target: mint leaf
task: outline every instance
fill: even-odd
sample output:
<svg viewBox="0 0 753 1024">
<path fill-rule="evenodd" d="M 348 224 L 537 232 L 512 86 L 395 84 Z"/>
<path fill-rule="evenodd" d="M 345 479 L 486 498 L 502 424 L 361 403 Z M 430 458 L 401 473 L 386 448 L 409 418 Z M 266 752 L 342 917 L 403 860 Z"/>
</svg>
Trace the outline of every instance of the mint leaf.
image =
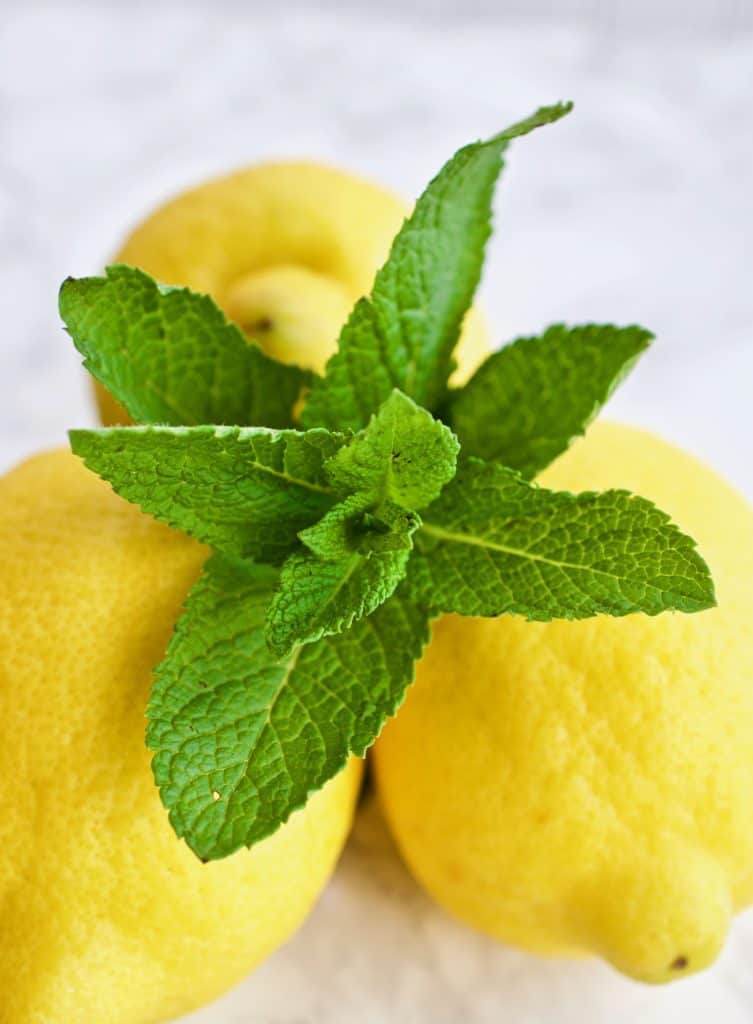
<svg viewBox="0 0 753 1024">
<path fill-rule="evenodd" d="M 279 588 L 271 602 L 267 618 L 266 635 L 270 650 L 279 657 L 286 655 L 298 644 L 312 642 L 324 636 L 341 632 L 372 612 L 390 597 L 404 575 L 412 544 L 411 537 L 421 521 L 418 516 L 390 504 L 387 516 L 378 519 L 372 514 L 365 518 L 362 495 L 356 495 L 331 510 L 319 523 L 299 534 L 310 550 L 291 554 L 282 567 Z"/>
<path fill-rule="evenodd" d="M 421 519 L 418 513 L 408 511 L 391 503 L 384 503 L 377 514 L 365 512 L 363 523 L 366 531 L 360 540 L 360 550 L 380 553 L 393 551 L 412 550 L 412 534 L 421 526 Z M 303 537 L 310 531 L 302 531 L 299 536 Z"/>
<path fill-rule="evenodd" d="M 491 355 L 462 389 L 452 392 L 449 404 L 449 421 L 461 440 L 464 454 L 500 462 L 519 471 L 527 477 L 533 477 L 566 449 L 574 438 L 582 433 L 651 342 L 653 335 L 639 326 L 586 325 L 570 328 L 558 323 L 550 327 L 539 337 L 522 338 Z"/>
<path fill-rule="evenodd" d="M 214 555 L 190 595 L 165 658 L 157 670 L 149 710 L 148 745 L 154 752 L 153 771 L 174 830 L 202 860 L 222 858 L 271 834 L 314 792 L 343 768 L 350 752 L 362 756 L 380 731 L 387 717 L 395 713 L 413 676 L 413 665 L 428 637 L 427 618 L 398 592 L 384 606 L 346 632 L 297 649 L 283 661 L 274 659 L 266 647 L 263 626 L 268 604 L 277 583 L 278 572 L 269 567 Z"/>
<path fill-rule="evenodd" d="M 225 553 L 273 562 L 283 560 L 297 544 L 296 532 L 316 522 L 336 502 L 325 477 L 324 465 L 344 442 L 344 437 L 321 430 L 302 432 L 249 428 L 204 426 L 200 427 L 139 427 L 70 431 L 71 447 L 90 469 L 108 481 L 117 493 L 140 506 L 144 511 Z"/>
<path fill-rule="evenodd" d="M 419 526 L 421 521 L 418 515 L 390 502 L 384 502 L 377 512 L 370 511 L 371 503 L 368 497 L 358 493 L 335 506 L 314 525 L 299 532 L 299 537 L 311 552 L 323 559 L 336 560 L 354 553 L 364 554 L 397 551 L 410 551 L 412 547 L 412 535 Z"/>
<path fill-rule="evenodd" d="M 389 501 L 411 510 L 418 510 L 433 501 L 447 482 L 454 475 L 459 444 L 450 430 L 396 389 L 371 419 L 367 427 L 326 464 L 327 474 L 334 487 L 342 494 L 363 493 L 376 502 Z"/>
<path fill-rule="evenodd" d="M 714 592 L 708 568 L 695 549 L 695 544 L 650 502 L 623 491 L 575 494 L 548 491 L 532 485 L 507 467 L 470 458 L 432 506 L 425 511 L 423 528 L 417 534 L 407 582 L 414 598 L 436 611 L 491 616 L 514 612 L 533 620 L 578 619 L 601 613 L 618 616 L 640 611 L 652 615 L 671 609 L 692 613 L 714 605 Z"/>
<path fill-rule="evenodd" d="M 371 613 L 390 597 L 405 574 L 409 551 L 399 550 L 380 554 L 371 553 L 364 555 L 356 552 L 335 561 L 321 559 L 309 553 L 293 553 L 283 565 L 279 588 L 270 605 L 266 628 L 267 643 L 273 654 L 279 657 L 289 654 L 295 647 L 351 628 L 353 624 Z"/>
<path fill-rule="evenodd" d="M 428 186 L 395 240 L 387 262 L 377 275 L 370 299 L 359 300 L 340 335 L 339 348 L 327 364 L 325 376 L 315 381 L 303 413 L 304 425 L 358 430 L 396 387 L 430 410 L 437 408 L 444 397 L 463 317 L 470 305 L 480 277 L 485 245 L 490 233 L 491 205 L 495 183 L 502 167 L 502 155 L 510 140 L 556 120 L 570 112 L 571 103 L 540 109 L 535 114 L 485 142 L 470 144 L 455 154 Z"/>
<path fill-rule="evenodd" d="M 70 278 L 63 283 L 59 298 L 60 314 L 89 372 L 121 402 L 136 422 L 191 426 L 203 424 L 262 425 L 280 428 L 293 426 L 293 408 L 313 375 L 297 367 L 277 362 L 247 341 L 241 331 L 227 319 L 209 296 L 160 285 L 142 270 L 122 265 L 107 267 L 106 277 Z"/>
</svg>

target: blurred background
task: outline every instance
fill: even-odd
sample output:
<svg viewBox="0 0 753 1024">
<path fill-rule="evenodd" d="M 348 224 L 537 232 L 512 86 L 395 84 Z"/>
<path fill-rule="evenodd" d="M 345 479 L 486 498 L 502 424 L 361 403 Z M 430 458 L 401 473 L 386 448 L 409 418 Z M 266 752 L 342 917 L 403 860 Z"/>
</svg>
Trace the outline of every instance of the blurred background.
<svg viewBox="0 0 753 1024">
<path fill-rule="evenodd" d="M 497 130 L 540 105 L 571 97 L 577 109 L 565 122 L 515 145 L 498 192 L 496 226 L 480 296 L 500 343 L 558 320 L 638 322 L 655 331 L 658 342 L 610 405 L 610 415 L 655 429 L 701 455 L 753 497 L 753 370 L 753 4 L 748 0 L 396 0 L 275 4 L 221 0 L 115 2 L 0 0 L 0 470 L 40 447 L 64 444 L 66 427 L 95 423 L 87 382 L 56 314 L 56 289 L 67 274 L 97 273 L 134 223 L 178 189 L 241 164 L 275 157 L 310 157 L 342 165 L 413 197 L 458 145 Z M 454 1024 L 458 1021 L 572 1024 L 719 1020 L 725 1024 L 753 1021 L 753 915 L 743 916 L 721 961 L 708 973 L 661 991 L 636 986 L 595 963 L 546 962 L 497 946 L 455 924 L 418 892 L 395 857 L 374 809 L 367 805 L 339 873 L 301 933 L 231 995 L 189 1019 L 195 1024 L 384 1024 Z"/>
</svg>

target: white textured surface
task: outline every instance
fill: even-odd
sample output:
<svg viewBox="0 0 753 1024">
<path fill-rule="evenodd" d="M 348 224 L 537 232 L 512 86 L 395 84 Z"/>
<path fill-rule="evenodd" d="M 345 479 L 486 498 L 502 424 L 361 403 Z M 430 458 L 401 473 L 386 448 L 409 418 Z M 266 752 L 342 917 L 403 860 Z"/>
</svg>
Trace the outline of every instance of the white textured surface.
<svg viewBox="0 0 753 1024">
<path fill-rule="evenodd" d="M 369 5 L 270 7 L 227 2 L 99 4 L 67 1 L 46 5 L 3 1 L 0 17 L 0 469 L 41 446 L 63 443 L 65 427 L 94 422 L 76 355 L 60 329 L 55 312 L 56 285 L 68 273 L 95 272 L 134 219 L 170 193 L 204 176 L 264 157 L 301 154 L 336 161 L 414 195 L 456 145 L 494 130 L 541 103 L 572 96 L 578 107 L 572 119 L 515 145 L 499 197 L 497 227 L 482 292 L 500 341 L 558 319 L 638 321 L 657 331 L 657 345 L 611 405 L 613 414 L 657 429 L 707 458 L 752 496 L 753 311 L 750 260 L 753 231 L 753 26 L 749 7 L 735 1 L 689 4 L 571 3 L 585 18 L 558 24 L 540 14 L 528 23 L 492 13 L 504 4 L 443 5 L 443 17 L 411 14 L 409 3 L 369 12 Z M 753 917 L 739 919 L 725 954 L 710 972 L 666 989 L 648 989 L 624 981 L 598 963 L 545 962 L 495 945 L 449 921 L 425 899 L 400 868 L 372 813 L 362 819 L 334 882 L 300 934 L 225 1000 L 189 1018 L 195 1024 L 451 1024 L 463 1020 L 525 1024 L 753 1022 Z"/>
</svg>

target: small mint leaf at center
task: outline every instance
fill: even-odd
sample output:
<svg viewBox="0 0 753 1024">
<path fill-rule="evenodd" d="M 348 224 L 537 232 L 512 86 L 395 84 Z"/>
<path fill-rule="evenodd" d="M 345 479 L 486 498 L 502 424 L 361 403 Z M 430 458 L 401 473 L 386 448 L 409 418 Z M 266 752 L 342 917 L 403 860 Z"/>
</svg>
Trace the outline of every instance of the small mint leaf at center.
<svg viewBox="0 0 753 1024">
<path fill-rule="evenodd" d="M 407 509 L 418 510 L 437 498 L 443 486 L 454 476 L 459 445 L 451 430 L 396 389 L 385 401 L 366 427 L 328 461 L 325 468 L 332 486 L 341 494 L 361 493 L 377 504 L 388 501 Z"/>
<path fill-rule="evenodd" d="M 420 524 L 419 516 L 391 504 L 382 508 L 378 517 L 364 510 L 365 498 L 361 495 L 355 495 L 333 508 L 319 523 L 301 532 L 300 537 L 309 549 L 292 553 L 282 567 L 279 588 L 271 601 L 267 617 L 266 634 L 270 650 L 277 656 L 285 656 L 297 645 L 349 629 L 354 623 L 368 615 L 388 599 L 404 576 L 412 545 L 412 535 Z"/>
<path fill-rule="evenodd" d="M 323 637 L 349 630 L 353 624 L 371 613 L 390 597 L 405 574 L 410 551 L 403 549 L 379 553 L 353 553 L 336 560 L 323 560 L 310 553 L 293 553 L 283 565 L 278 589 L 270 605 L 266 628 L 266 637 L 270 650 L 278 657 L 286 656 L 298 645 L 310 643 Z"/>
<path fill-rule="evenodd" d="M 377 514 L 371 510 L 372 503 L 367 495 L 358 493 L 337 504 L 315 524 L 299 532 L 299 537 L 309 550 L 319 558 L 327 560 L 336 560 L 354 553 L 364 554 L 411 549 L 412 545 L 411 538 L 421 521 L 417 513 L 410 512 L 390 502 L 382 503 Z"/>
</svg>

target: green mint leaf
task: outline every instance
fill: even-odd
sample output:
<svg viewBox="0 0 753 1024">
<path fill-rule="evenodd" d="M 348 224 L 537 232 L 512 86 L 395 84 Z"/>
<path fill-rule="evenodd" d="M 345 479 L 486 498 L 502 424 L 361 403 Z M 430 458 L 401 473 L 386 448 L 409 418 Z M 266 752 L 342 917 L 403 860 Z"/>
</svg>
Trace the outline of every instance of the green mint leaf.
<svg viewBox="0 0 753 1024">
<path fill-rule="evenodd" d="M 365 530 L 359 541 L 360 550 L 381 553 L 394 551 L 413 550 L 412 536 L 422 523 L 418 513 L 408 511 L 391 503 L 386 503 L 380 507 L 378 515 L 368 512 L 364 514 L 363 523 Z M 304 531 L 300 534 L 301 538 L 308 531 Z"/>
<path fill-rule="evenodd" d="M 639 611 L 652 615 L 671 609 L 692 613 L 714 605 L 714 591 L 708 568 L 695 549 L 695 544 L 649 501 L 619 490 L 578 494 L 552 492 L 530 484 L 515 472 L 500 465 L 469 458 L 439 498 L 423 515 L 423 526 L 416 537 L 406 582 L 415 598 L 436 611 L 491 616 L 514 612 L 533 620 L 578 619 L 601 613 L 617 616 Z"/>
<path fill-rule="evenodd" d="M 153 771 L 174 830 L 202 860 L 222 858 L 273 833 L 314 792 L 343 768 L 350 753 L 361 756 L 378 735 L 387 717 L 395 713 L 413 676 L 413 664 L 428 639 L 428 618 L 398 591 L 387 603 L 347 632 L 298 648 L 284 660 L 276 660 L 267 650 L 263 628 L 269 602 L 277 584 L 278 572 L 270 567 L 215 555 L 192 591 L 165 658 L 157 670 L 149 710 L 148 745 L 154 752 Z"/>
<path fill-rule="evenodd" d="M 293 409 L 313 375 L 299 368 L 277 362 L 247 341 L 241 331 L 228 320 L 210 297 L 184 289 L 161 286 L 142 270 L 122 265 L 107 267 L 106 277 L 68 278 L 62 285 L 59 298 L 60 315 L 84 359 L 84 366 L 121 402 L 136 422 L 188 426 L 206 424 L 257 425 L 280 428 L 293 426 Z"/>
<path fill-rule="evenodd" d="M 204 426 L 200 427 L 137 427 L 70 431 L 71 447 L 90 469 L 108 481 L 117 493 L 140 506 L 144 511 L 225 553 L 279 563 L 297 546 L 297 532 L 318 521 L 336 501 L 325 478 L 324 464 L 343 445 L 344 437 L 321 430 L 302 432 L 252 428 Z"/>
<path fill-rule="evenodd" d="M 299 538 L 314 555 L 321 559 L 336 561 L 358 551 L 359 540 L 369 527 L 364 524 L 364 518 L 370 502 L 361 495 L 356 494 L 335 505 L 316 524 L 299 531 Z"/>
<path fill-rule="evenodd" d="M 560 324 L 549 327 L 540 337 L 522 338 L 491 355 L 463 388 L 450 394 L 449 421 L 461 440 L 464 454 L 502 463 L 518 470 L 526 477 L 533 477 L 565 450 L 576 436 L 582 433 L 651 342 L 653 335 L 639 326 L 585 325 L 572 328 Z"/>
<path fill-rule="evenodd" d="M 334 508 L 319 522 L 299 535 L 310 550 L 292 553 L 282 567 L 279 588 L 271 602 L 267 618 L 266 633 L 269 648 L 278 658 L 287 655 L 297 644 L 308 643 L 349 628 L 357 621 L 370 614 L 390 597 L 404 576 L 412 544 L 412 535 L 420 524 L 419 516 L 391 504 L 383 509 L 379 518 L 364 510 L 365 498 L 356 494 Z"/>
<path fill-rule="evenodd" d="M 293 553 L 283 565 L 279 588 L 270 605 L 266 626 L 266 637 L 270 651 L 279 658 L 287 655 L 296 647 L 351 628 L 354 623 L 369 615 L 390 597 L 405 574 L 409 550 L 398 550 L 393 552 L 361 554 L 356 552 L 333 561 L 321 559 L 310 553 Z"/>
<path fill-rule="evenodd" d="M 535 114 L 489 140 L 465 146 L 443 168 L 428 186 L 395 240 L 389 258 L 376 277 L 371 298 L 359 300 L 341 333 L 338 350 L 328 363 L 324 377 L 315 381 L 303 413 L 304 425 L 358 430 L 396 387 L 432 411 L 441 404 L 452 369 L 452 353 L 480 277 L 485 244 L 489 236 L 493 191 L 502 166 L 502 155 L 510 140 L 559 119 L 571 110 L 571 103 L 540 109 Z"/>
<path fill-rule="evenodd" d="M 388 501 L 411 510 L 417 510 L 432 502 L 455 473 L 459 444 L 449 429 L 396 389 L 372 417 L 367 427 L 329 461 L 326 468 L 328 477 L 340 494 L 363 493 L 375 502 Z"/>
<path fill-rule="evenodd" d="M 299 538 L 313 554 L 322 559 L 337 560 L 354 553 L 368 554 L 412 550 L 412 534 L 420 525 L 421 520 L 417 513 L 408 511 L 390 502 L 383 503 L 377 513 L 372 511 L 369 497 L 358 493 L 335 506 L 314 525 L 299 531 Z"/>
</svg>

